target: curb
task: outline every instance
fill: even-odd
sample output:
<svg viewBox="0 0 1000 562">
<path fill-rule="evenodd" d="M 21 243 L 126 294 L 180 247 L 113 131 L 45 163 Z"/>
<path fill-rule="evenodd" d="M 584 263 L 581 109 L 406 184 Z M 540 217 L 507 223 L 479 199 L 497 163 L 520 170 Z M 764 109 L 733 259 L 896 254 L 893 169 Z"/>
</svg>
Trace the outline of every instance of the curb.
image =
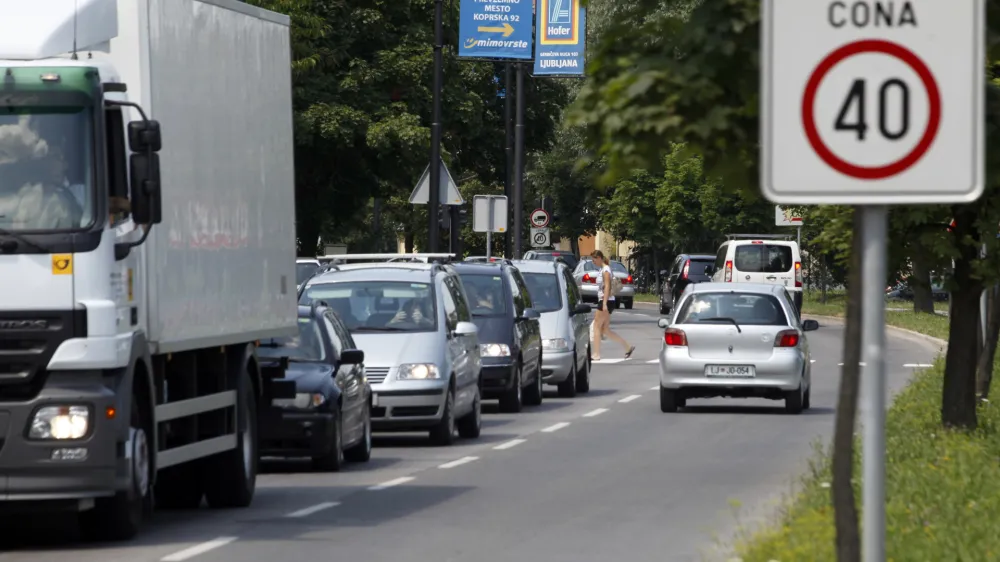
<svg viewBox="0 0 1000 562">
<path fill-rule="evenodd" d="M 917 339 L 930 344 L 940 347 L 942 352 L 946 350 L 949 343 L 945 340 L 924 334 L 915 331 L 886 324 L 885 325 L 887 332 L 894 332 L 899 336 L 909 339 Z M 808 317 L 814 319 L 828 321 L 832 321 L 839 324 L 845 324 L 845 318 L 841 317 L 807 314 L 803 314 L 803 317 Z"/>
</svg>

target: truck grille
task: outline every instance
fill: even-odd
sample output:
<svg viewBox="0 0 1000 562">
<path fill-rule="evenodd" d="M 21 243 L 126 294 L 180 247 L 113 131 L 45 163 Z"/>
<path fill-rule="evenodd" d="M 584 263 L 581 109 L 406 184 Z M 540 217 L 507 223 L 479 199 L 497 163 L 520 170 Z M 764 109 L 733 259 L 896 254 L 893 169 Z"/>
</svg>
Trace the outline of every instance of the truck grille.
<svg viewBox="0 0 1000 562">
<path fill-rule="evenodd" d="M 0 399 L 19 398 L 30 398 L 38 392 L 44 379 L 43 374 L 56 350 L 64 341 L 76 337 L 86 337 L 86 310 L 65 311 L 0 311 Z"/>
<path fill-rule="evenodd" d="M 382 384 L 387 377 L 390 369 L 389 367 L 366 367 L 366 374 L 368 379 L 371 384 Z"/>
</svg>

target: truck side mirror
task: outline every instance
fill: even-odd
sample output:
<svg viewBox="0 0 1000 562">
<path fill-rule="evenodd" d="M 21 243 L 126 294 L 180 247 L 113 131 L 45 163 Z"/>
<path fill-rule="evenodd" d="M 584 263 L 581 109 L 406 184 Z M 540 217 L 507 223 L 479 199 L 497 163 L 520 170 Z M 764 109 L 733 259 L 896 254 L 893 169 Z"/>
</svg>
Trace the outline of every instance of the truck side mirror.
<svg viewBox="0 0 1000 562">
<path fill-rule="evenodd" d="M 152 120 L 144 121 L 139 120 L 128 123 L 128 137 L 130 150 L 135 153 L 141 153 L 149 151 L 156 152 L 160 151 L 162 147 L 162 141 L 159 121 Z"/>
<path fill-rule="evenodd" d="M 158 154 L 135 153 L 130 156 L 131 186 L 131 203 L 133 219 L 136 224 L 158 224 L 162 222 L 162 204 L 159 161 Z"/>
</svg>

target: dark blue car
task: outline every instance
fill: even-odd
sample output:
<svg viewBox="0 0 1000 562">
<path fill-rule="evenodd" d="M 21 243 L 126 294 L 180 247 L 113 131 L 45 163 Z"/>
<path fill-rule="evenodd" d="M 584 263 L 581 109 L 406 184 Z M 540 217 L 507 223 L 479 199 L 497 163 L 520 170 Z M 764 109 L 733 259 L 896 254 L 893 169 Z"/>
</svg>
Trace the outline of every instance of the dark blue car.
<svg viewBox="0 0 1000 562">
<path fill-rule="evenodd" d="M 502 412 L 519 412 L 524 405 L 541 405 L 543 398 L 542 353 L 542 341 L 539 323 L 540 314 L 532 309 L 532 300 L 523 278 L 517 268 L 507 262 L 483 263 L 465 262 L 450 265 L 460 277 L 471 311 L 472 321 L 477 326 L 482 366 L 482 385 L 481 394 L 483 399 L 497 398 Z"/>
<path fill-rule="evenodd" d="M 298 307 L 299 334 L 291 337 L 262 340 L 257 350 L 263 367 L 287 357 L 288 364 L 284 380 L 294 382 L 294 396 L 273 399 L 272 408 L 266 408 L 260 420 L 261 456 L 298 457 L 311 457 L 317 469 L 338 471 L 346 460 L 363 463 L 370 459 L 372 445 L 371 430 L 371 389 L 365 375 L 363 351 L 357 349 L 349 332 L 334 311 L 320 301 L 312 305 Z"/>
</svg>

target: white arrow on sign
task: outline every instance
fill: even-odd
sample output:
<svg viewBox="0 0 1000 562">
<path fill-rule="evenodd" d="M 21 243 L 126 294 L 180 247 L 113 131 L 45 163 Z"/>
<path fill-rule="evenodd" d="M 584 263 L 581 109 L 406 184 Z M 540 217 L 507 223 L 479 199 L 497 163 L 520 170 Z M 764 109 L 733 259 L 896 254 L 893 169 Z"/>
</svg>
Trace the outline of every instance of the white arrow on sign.
<svg viewBox="0 0 1000 562">
<path fill-rule="evenodd" d="M 831 2 L 827 0 L 765 0 L 762 5 L 762 191 L 767 198 L 778 204 L 819 204 L 874 205 L 971 202 L 981 197 L 984 181 L 984 1 Z"/>
<path fill-rule="evenodd" d="M 544 228 L 548 226 L 551 218 L 548 212 L 540 208 L 532 211 L 529 218 L 532 226 L 536 228 Z"/>
</svg>

